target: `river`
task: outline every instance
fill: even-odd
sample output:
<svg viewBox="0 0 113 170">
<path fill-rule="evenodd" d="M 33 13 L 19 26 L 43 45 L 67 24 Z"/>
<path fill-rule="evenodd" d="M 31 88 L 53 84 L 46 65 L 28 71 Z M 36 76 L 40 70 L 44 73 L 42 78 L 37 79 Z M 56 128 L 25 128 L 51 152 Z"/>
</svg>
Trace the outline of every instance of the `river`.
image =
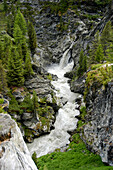
<svg viewBox="0 0 113 170">
<path fill-rule="evenodd" d="M 74 117 L 78 115 L 79 115 L 79 111 L 75 109 L 75 99 L 80 95 L 70 91 L 70 87 L 68 83 L 68 81 L 69 79 L 64 77 L 64 74 L 67 72 L 72 70 L 74 62 L 72 60 L 69 64 L 68 62 L 69 54 L 69 48 L 64 54 L 59 65 L 57 65 L 55 64 L 48 68 L 48 72 L 53 74 L 56 75 L 57 75 L 58 79 L 57 81 L 52 81 L 52 84 L 55 88 L 55 90 L 57 98 L 57 102 L 61 104 L 62 106 L 59 110 L 57 115 L 56 120 L 54 125 L 55 129 L 50 132 L 50 134 L 45 135 L 38 138 L 34 139 L 34 142 L 30 144 L 27 144 L 29 150 L 31 154 L 32 155 L 35 151 L 37 155 L 37 157 L 38 157 L 54 151 L 55 149 L 64 147 L 70 143 L 69 138 L 70 138 L 70 134 L 66 131 L 71 131 L 75 129 L 76 129 L 77 123 L 78 120 Z M 67 58 L 67 62 L 63 62 L 64 59 L 66 61 Z M 63 105 L 62 102 L 66 104 Z"/>
</svg>

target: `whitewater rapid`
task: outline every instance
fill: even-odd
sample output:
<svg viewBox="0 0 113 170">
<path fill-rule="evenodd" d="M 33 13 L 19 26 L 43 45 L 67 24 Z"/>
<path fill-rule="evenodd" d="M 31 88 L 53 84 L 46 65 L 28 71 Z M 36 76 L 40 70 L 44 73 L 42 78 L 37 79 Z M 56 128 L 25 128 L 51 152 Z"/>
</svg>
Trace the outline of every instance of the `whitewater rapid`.
<svg viewBox="0 0 113 170">
<path fill-rule="evenodd" d="M 73 61 L 70 63 L 69 63 L 65 66 L 62 65 L 63 62 L 62 62 L 58 65 L 52 65 L 49 69 L 48 67 L 48 72 L 53 74 L 56 75 L 57 75 L 58 79 L 57 81 L 52 81 L 52 83 L 55 88 L 55 90 L 57 98 L 57 102 L 65 101 L 66 104 L 64 106 L 62 103 L 62 107 L 59 109 L 54 126 L 56 128 L 50 132 L 50 134 L 45 135 L 35 139 L 33 143 L 27 145 L 31 155 L 35 152 L 36 152 L 37 156 L 38 157 L 54 151 L 55 149 L 63 147 L 70 143 L 69 139 L 70 137 L 69 133 L 67 133 L 67 131 L 71 131 L 75 129 L 76 129 L 77 123 L 78 120 L 74 117 L 78 115 L 79 115 L 79 111 L 75 109 L 75 100 L 78 96 L 80 94 L 76 94 L 70 91 L 70 88 L 68 82 L 68 78 L 65 78 L 64 75 L 67 72 L 72 70 L 73 66 Z"/>
</svg>

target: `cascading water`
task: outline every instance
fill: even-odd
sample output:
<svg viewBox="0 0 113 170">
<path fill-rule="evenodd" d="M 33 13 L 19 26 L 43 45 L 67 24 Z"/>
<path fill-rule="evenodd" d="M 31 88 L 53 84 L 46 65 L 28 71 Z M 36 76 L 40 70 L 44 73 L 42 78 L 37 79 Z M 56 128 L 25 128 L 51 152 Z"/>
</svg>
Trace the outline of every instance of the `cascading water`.
<svg viewBox="0 0 113 170">
<path fill-rule="evenodd" d="M 65 73 L 72 70 L 74 62 L 68 63 L 69 56 L 68 55 L 70 48 L 72 48 L 72 44 L 69 49 L 67 49 L 62 58 L 62 63 L 61 61 L 59 65 L 54 65 L 49 68 L 48 71 L 50 73 L 54 74 L 58 76 L 58 80 L 56 81 L 52 81 L 52 83 L 56 90 L 55 90 L 58 101 L 62 98 L 66 103 L 63 107 L 59 109 L 54 126 L 55 126 L 55 129 L 51 131 L 51 133 L 47 135 L 39 137 L 40 138 L 35 139 L 33 143 L 29 144 L 28 145 L 29 150 L 32 155 L 35 151 L 38 157 L 54 151 L 55 149 L 63 147 L 70 143 L 69 139 L 70 137 L 69 133 L 67 133 L 67 131 L 71 131 L 75 129 L 77 124 L 77 120 L 74 116 L 79 115 L 79 111 L 75 109 L 75 105 L 74 102 L 76 98 L 79 94 L 76 94 L 70 91 L 70 88 L 68 82 L 67 84 L 68 78 L 65 78 L 64 75 Z M 66 59 L 65 65 L 67 66 L 63 67 L 63 62 Z M 66 57 L 67 55 L 67 59 Z"/>
</svg>

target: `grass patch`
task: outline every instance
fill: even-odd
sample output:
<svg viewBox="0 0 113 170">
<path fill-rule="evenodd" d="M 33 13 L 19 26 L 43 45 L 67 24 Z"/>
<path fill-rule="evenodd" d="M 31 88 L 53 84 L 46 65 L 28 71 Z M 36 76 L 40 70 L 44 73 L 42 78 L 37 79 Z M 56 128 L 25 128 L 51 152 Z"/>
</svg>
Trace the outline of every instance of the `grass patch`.
<svg viewBox="0 0 113 170">
<path fill-rule="evenodd" d="M 39 169 L 40 170 L 75 170 L 98 170 L 113 170 L 113 167 L 107 166 L 106 166 L 103 164 L 99 155 L 96 155 L 92 153 L 88 150 L 86 148 L 85 144 L 80 140 L 79 139 L 79 143 L 75 143 L 75 141 L 71 142 L 71 143 L 67 152 L 54 152 L 50 154 L 48 154 L 37 159 L 36 158 L 36 154 L 33 155 L 33 160 L 34 160 L 36 164 Z M 78 137 L 74 139 L 76 140 L 77 139 L 78 141 L 79 137 Z"/>
</svg>

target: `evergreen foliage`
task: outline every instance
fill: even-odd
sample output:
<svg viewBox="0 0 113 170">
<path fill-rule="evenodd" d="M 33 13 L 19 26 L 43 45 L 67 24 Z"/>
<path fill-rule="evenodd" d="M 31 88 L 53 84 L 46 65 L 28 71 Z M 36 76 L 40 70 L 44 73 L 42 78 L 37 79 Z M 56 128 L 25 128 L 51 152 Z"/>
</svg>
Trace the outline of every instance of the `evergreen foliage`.
<svg viewBox="0 0 113 170">
<path fill-rule="evenodd" d="M 24 68 L 25 66 L 24 71 L 24 76 L 27 78 L 31 76 L 32 74 L 33 76 L 33 71 L 32 67 L 30 54 L 28 50 L 26 56 L 25 60 L 25 64 Z"/>
<path fill-rule="evenodd" d="M 22 61 L 17 50 L 17 48 L 13 47 L 12 46 L 11 53 L 11 54 L 9 58 L 8 59 L 8 73 L 7 71 L 8 84 L 11 86 L 23 86 L 24 82 L 23 71 L 23 66 Z"/>
<path fill-rule="evenodd" d="M 108 21 L 103 30 L 103 31 L 101 35 L 101 39 L 100 40 L 104 50 L 104 53 L 109 46 L 112 41 L 113 43 L 113 34 L 112 36 L 113 32 L 111 24 L 111 21 Z M 106 54 L 107 53 L 105 53 L 105 54 Z"/>
<path fill-rule="evenodd" d="M 37 46 L 37 41 L 36 34 L 33 24 L 30 22 L 28 22 L 28 31 L 29 41 L 29 45 L 32 55 L 34 54 Z"/>
<path fill-rule="evenodd" d="M 2 64 L 2 61 L 0 59 L 0 91 L 5 91 L 7 88 L 7 84 L 6 73 L 4 68 Z"/>
<path fill-rule="evenodd" d="M 20 109 L 18 103 L 13 95 L 11 95 L 11 99 L 9 103 L 9 110 L 8 111 L 9 113 L 18 114 L 20 113 Z"/>
<path fill-rule="evenodd" d="M 23 37 L 22 32 L 19 26 L 20 25 L 15 24 L 13 37 L 14 37 L 16 45 L 20 44 L 21 45 L 22 45 Z"/>
<path fill-rule="evenodd" d="M 95 57 L 97 49 L 100 43 L 100 37 L 99 32 L 98 30 L 95 36 L 95 38 L 92 44 L 92 46 L 90 50 L 90 55 L 89 53 L 90 56 L 89 61 L 89 65 L 92 64 L 96 63 L 95 62 Z"/>
<path fill-rule="evenodd" d="M 77 72 L 77 76 L 82 76 L 83 74 L 87 69 L 87 59 L 86 55 L 84 56 L 83 50 L 81 50 L 79 60 L 79 66 Z"/>
<path fill-rule="evenodd" d="M 33 112 L 33 102 L 31 98 L 31 96 L 28 92 L 25 97 L 23 102 L 21 103 L 20 108 L 26 112 Z"/>
<path fill-rule="evenodd" d="M 100 43 L 96 51 L 95 59 L 99 64 L 102 60 L 103 62 L 104 57 L 104 53 L 102 47 L 102 45 Z"/>
<path fill-rule="evenodd" d="M 15 18 L 14 24 L 14 28 L 15 28 L 17 24 L 20 28 L 22 32 L 22 36 L 23 34 L 25 36 L 27 32 L 27 27 L 25 19 L 23 15 L 20 11 L 18 8 L 18 10 Z"/>
</svg>

